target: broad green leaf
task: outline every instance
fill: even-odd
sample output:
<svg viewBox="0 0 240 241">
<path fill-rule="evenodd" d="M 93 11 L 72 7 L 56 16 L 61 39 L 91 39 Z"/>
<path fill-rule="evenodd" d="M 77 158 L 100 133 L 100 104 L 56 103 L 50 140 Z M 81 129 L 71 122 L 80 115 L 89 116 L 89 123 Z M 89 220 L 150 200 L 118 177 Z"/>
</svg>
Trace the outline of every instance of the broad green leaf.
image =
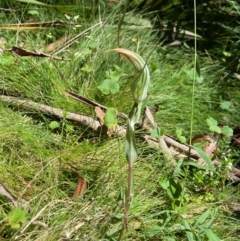
<svg viewBox="0 0 240 241">
<path fill-rule="evenodd" d="M 108 128 L 113 129 L 116 127 L 117 123 L 117 110 L 114 108 L 108 108 L 105 114 L 104 119 L 104 123 Z"/>
<path fill-rule="evenodd" d="M 186 137 L 182 135 L 182 130 L 181 129 L 177 129 L 176 132 L 177 137 L 181 143 L 186 143 Z"/>
<path fill-rule="evenodd" d="M 229 110 L 230 106 L 231 106 L 231 102 L 229 101 L 221 101 L 220 105 L 221 109 L 228 110 Z"/>
<path fill-rule="evenodd" d="M 86 73 L 89 73 L 93 71 L 92 67 L 87 64 L 86 64 L 81 68 L 81 72 L 82 71 Z"/>
<path fill-rule="evenodd" d="M 208 125 L 209 126 L 213 126 L 213 125 L 217 126 L 218 124 L 218 122 L 214 119 L 211 117 L 206 120 Z"/>
<path fill-rule="evenodd" d="M 214 126 L 210 126 L 209 129 L 210 131 L 220 134 L 221 132 L 221 128 L 218 126 L 212 125 Z"/>
<path fill-rule="evenodd" d="M 203 229 L 203 230 L 209 239 L 209 241 L 221 241 L 221 239 L 214 233 L 213 232 L 211 229 Z"/>
<path fill-rule="evenodd" d="M 195 167 L 199 169 L 205 170 L 209 170 L 209 168 L 207 167 L 194 162 L 188 162 L 187 165 L 190 165 Z"/>
<path fill-rule="evenodd" d="M 109 230 L 109 231 L 105 234 L 109 237 L 113 235 L 122 229 L 122 227 L 123 226 L 120 225 L 116 226 Z"/>
<path fill-rule="evenodd" d="M 151 226 L 153 227 L 148 230 L 147 231 L 147 236 L 150 237 L 155 237 L 153 236 L 158 235 L 164 232 L 165 234 L 166 229 L 167 228 L 163 226 L 159 226 L 155 225 L 156 226 Z"/>
<path fill-rule="evenodd" d="M 52 121 L 51 123 L 50 121 L 49 128 L 53 130 L 59 128 L 60 126 L 59 122 L 55 121 Z"/>
<path fill-rule="evenodd" d="M 212 210 L 211 215 L 212 216 L 210 220 L 204 225 L 204 228 L 208 228 L 207 229 L 211 227 L 216 219 L 216 215 L 218 211 L 218 208 L 216 208 Z"/>
<path fill-rule="evenodd" d="M 184 218 L 183 223 L 183 224 L 185 228 L 185 230 L 187 234 L 188 241 L 195 241 L 193 233 L 190 226 L 186 220 Z"/>
<path fill-rule="evenodd" d="M 207 218 L 211 215 L 212 211 L 213 210 L 209 209 L 203 213 L 198 219 L 195 223 L 194 226 L 196 228 L 205 222 Z"/>
<path fill-rule="evenodd" d="M 227 136 L 228 137 L 234 136 L 233 135 L 233 129 L 227 126 L 223 126 L 222 130 L 221 128 L 221 133 Z"/>
<path fill-rule="evenodd" d="M 120 88 L 118 83 L 116 81 L 108 79 L 105 79 L 97 88 L 104 94 L 106 95 L 111 94 L 117 94 L 115 93 L 119 92 L 119 88 Z"/>
<path fill-rule="evenodd" d="M 199 57 L 200 56 L 196 55 L 196 70 L 199 77 L 201 77 L 200 66 Z"/>
<path fill-rule="evenodd" d="M 227 57 L 231 57 L 231 53 L 226 51 L 223 51 L 223 54 Z"/>
<path fill-rule="evenodd" d="M 126 158 L 129 164 L 132 164 L 136 162 L 137 160 L 137 155 L 136 142 L 135 138 L 134 131 L 130 123 L 130 121 L 128 118 L 127 122 L 127 126 L 126 141 L 126 145 L 125 149 L 126 153 Z"/>
<path fill-rule="evenodd" d="M 181 166 L 182 166 L 183 162 L 183 158 L 182 158 L 178 160 L 177 164 L 174 169 L 174 171 L 172 175 L 172 177 L 177 177 L 183 174 Z"/>
<path fill-rule="evenodd" d="M 163 134 L 163 129 L 159 127 L 155 127 L 152 131 L 151 129 L 151 134 L 150 132 L 151 137 L 158 138 L 162 136 Z"/>
<path fill-rule="evenodd" d="M 206 120 L 206 121 L 209 127 L 209 130 L 213 132 L 221 134 L 219 133 L 221 133 L 221 129 L 218 125 L 218 122 L 214 119 L 211 117 Z"/>
<path fill-rule="evenodd" d="M 172 178 L 170 178 L 169 182 L 170 186 L 169 186 L 172 196 L 174 199 L 178 199 L 179 198 L 181 194 L 183 189 L 182 188 L 182 187 L 176 179 Z"/>
<path fill-rule="evenodd" d="M 198 83 L 202 83 L 204 81 L 204 77 L 203 76 L 199 76 L 197 71 L 194 71 L 194 68 L 191 68 L 190 70 L 186 72 L 188 76 L 189 76 L 191 80 L 194 80 L 194 76 L 195 78 Z M 194 75 L 195 73 L 195 77 Z"/>
<path fill-rule="evenodd" d="M 143 102 L 139 102 L 137 106 L 137 107 L 136 111 L 134 115 L 135 115 L 135 119 L 134 120 L 136 124 L 139 120 L 141 115 L 142 103 Z"/>
<path fill-rule="evenodd" d="M 164 179 L 159 182 L 159 183 L 162 187 L 162 188 L 166 190 L 168 187 L 169 189 L 169 184 L 170 186 L 169 181 L 168 179 Z"/>
<path fill-rule="evenodd" d="M 28 14 L 35 15 L 39 15 L 39 12 L 36 10 L 30 10 L 29 9 Z"/>
<path fill-rule="evenodd" d="M 215 171 L 216 169 L 211 160 L 207 155 L 201 148 L 193 147 L 204 161 L 208 166 L 211 171 Z"/>
<path fill-rule="evenodd" d="M 26 221 L 26 212 L 22 209 L 18 207 L 16 207 L 10 211 L 8 215 L 8 220 L 9 224 L 13 227 L 11 228 L 18 228 L 20 227 L 20 223 L 25 223 Z"/>
<path fill-rule="evenodd" d="M 119 80 L 120 76 L 118 71 L 114 71 L 111 70 L 107 71 L 106 70 L 105 75 L 106 79 L 109 79 L 117 82 Z"/>
<path fill-rule="evenodd" d="M 202 76 L 196 78 L 197 83 L 202 84 L 204 80 L 204 77 Z"/>
<path fill-rule="evenodd" d="M 176 241 L 176 239 L 172 237 L 168 236 L 164 236 L 163 238 L 162 236 L 162 240 L 169 241 Z"/>
</svg>

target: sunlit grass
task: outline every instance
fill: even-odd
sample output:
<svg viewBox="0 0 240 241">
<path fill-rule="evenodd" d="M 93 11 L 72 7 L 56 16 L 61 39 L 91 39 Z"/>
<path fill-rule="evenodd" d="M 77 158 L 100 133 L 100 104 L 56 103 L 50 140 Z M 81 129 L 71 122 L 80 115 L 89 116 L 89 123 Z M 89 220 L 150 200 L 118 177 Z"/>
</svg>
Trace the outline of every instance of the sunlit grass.
<svg viewBox="0 0 240 241">
<path fill-rule="evenodd" d="M 74 240 L 115 240 L 122 223 L 124 205 L 125 181 L 127 177 L 127 166 L 124 153 L 124 138 L 107 138 L 102 140 L 98 134 L 86 132 L 87 127 L 80 127 L 75 123 L 50 117 L 35 111 L 31 111 L 1 103 L 0 110 L 0 127 L 1 149 L 0 180 L 16 197 L 26 200 L 28 207 L 28 222 L 18 230 L 11 229 L 6 222 L 1 220 L 0 231 L 2 239 L 31 240 L 59 240 L 69 237 Z M 70 90 L 108 106 L 115 106 L 119 111 L 129 113 L 131 105 L 131 91 L 126 80 L 126 74 L 131 74 L 131 66 L 110 50 L 118 47 L 118 16 L 114 10 L 109 18 L 102 6 L 95 14 L 105 19 L 104 23 L 81 37 L 78 41 L 58 55 L 64 57 L 63 61 L 30 57 L 16 57 L 7 52 L 1 56 L 5 61 L 0 65 L 1 75 L 0 80 L 1 88 L 7 89 L 8 94 L 28 99 L 68 111 L 95 116 L 93 109 L 72 99 L 64 94 L 64 90 Z M 123 24 L 120 34 L 120 47 L 129 49 L 138 53 L 145 59 L 150 67 L 151 79 L 148 97 L 144 104 L 151 107 L 157 105 L 159 110 L 154 118 L 160 127 L 164 127 L 167 134 L 175 135 L 176 128 L 182 129 L 185 136 L 189 137 L 192 83 L 187 73 L 193 66 L 192 59 L 192 51 L 181 48 L 174 48 L 157 45 L 155 35 L 146 27 L 139 28 Z M 154 237 L 154 227 L 163 225 L 169 231 L 173 224 L 181 224 L 181 212 L 173 215 L 169 197 L 159 184 L 163 179 L 171 176 L 173 169 L 158 151 L 151 149 L 140 139 L 137 144 L 139 151 L 139 161 L 135 164 L 134 195 L 129 221 L 129 229 L 125 236 L 126 240 L 155 240 L 164 237 L 160 234 Z M 235 83 L 227 88 L 227 95 L 221 88 L 225 81 L 232 81 L 223 77 L 225 71 L 216 63 L 212 63 L 207 56 L 200 56 L 201 70 L 205 81 L 196 85 L 194 116 L 194 135 L 208 133 L 206 118 L 211 116 L 221 123 L 234 127 L 239 121 L 239 97 Z M 98 18 L 89 22 L 85 19 L 78 18 L 76 23 L 83 26 L 75 29 L 70 25 L 60 30 L 53 29 L 31 32 L 19 32 L 5 31 L 4 35 L 7 40 L 7 48 L 25 43 L 24 48 L 38 50 L 67 32 L 70 38 L 97 22 Z M 114 96 L 103 96 L 96 87 L 105 79 L 105 71 L 116 69 L 115 65 L 120 66 L 120 92 Z M 239 218 L 231 217 L 222 204 L 221 214 L 213 228 L 221 237 L 230 239 L 220 228 L 227 230 L 233 227 L 231 240 L 237 240 L 239 229 Z M 183 211 L 187 209 L 187 204 L 198 201 L 206 202 L 204 195 L 196 192 L 186 176 L 183 180 L 186 190 L 183 203 Z M 37 21 L 48 21 L 58 19 L 66 21 L 66 17 L 60 12 L 39 7 Z M 88 182 L 88 188 L 86 193 L 74 200 L 72 196 L 78 181 L 78 173 Z M 14 14 L 4 20 L 7 24 L 31 18 L 23 13 Z M 180 240 L 186 240 L 186 234 L 180 230 L 162 234 Z M 231 100 L 231 110 L 220 110 L 220 95 L 225 100 Z M 1 197 L 0 202 L 1 206 L 0 211 L 9 209 L 13 206 Z M 61 128 L 55 131 L 48 127 L 52 120 L 60 122 Z M 211 205 L 226 202 L 216 198 Z M 229 216 L 229 225 L 223 221 Z M 197 219 L 193 216 L 189 222 Z M 71 17 L 78 15 L 74 13 Z"/>
</svg>

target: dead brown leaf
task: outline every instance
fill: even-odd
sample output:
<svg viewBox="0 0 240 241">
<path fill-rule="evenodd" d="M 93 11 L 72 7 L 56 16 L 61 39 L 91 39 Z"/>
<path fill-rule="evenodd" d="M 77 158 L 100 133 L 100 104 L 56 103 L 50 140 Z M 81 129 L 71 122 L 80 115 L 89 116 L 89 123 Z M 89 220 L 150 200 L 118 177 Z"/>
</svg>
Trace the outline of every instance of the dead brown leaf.
<svg viewBox="0 0 240 241">
<path fill-rule="evenodd" d="M 26 23 L 12 24 L 0 25 L 0 29 L 11 30 L 18 30 L 16 31 L 23 30 L 30 30 L 46 28 L 59 27 L 65 26 L 68 25 L 64 22 L 60 21 L 49 21 L 51 22 L 34 23 Z"/>
<path fill-rule="evenodd" d="M 95 112 L 97 117 L 98 117 L 101 125 L 104 125 L 104 119 L 105 113 L 104 112 L 100 107 L 96 106 L 94 109 Z"/>
<path fill-rule="evenodd" d="M 84 178 L 80 176 L 78 182 L 77 186 L 76 186 L 73 196 L 74 200 L 75 199 L 79 196 L 85 195 L 83 194 L 86 192 L 87 188 L 87 183 Z"/>
<path fill-rule="evenodd" d="M 204 144 L 203 149 L 203 150 L 208 156 L 212 155 L 217 148 L 217 141 L 213 139 L 208 135 L 206 135 L 199 137 L 194 139 L 194 140 L 191 142 L 196 143 L 204 141 L 208 143 L 209 144 Z"/>
<path fill-rule="evenodd" d="M 2 195 L 8 198 L 14 205 L 14 206 L 18 206 L 18 201 L 16 197 L 12 195 L 10 191 L 1 183 L 0 184 L 0 195 Z"/>
<path fill-rule="evenodd" d="M 58 60 L 62 60 L 62 58 L 60 57 L 54 56 L 47 54 L 37 51 L 33 50 L 33 51 L 28 50 L 18 47 L 14 47 L 16 46 L 12 47 L 13 48 L 7 51 L 9 51 L 19 56 L 23 57 L 27 56 L 42 57 L 46 57 Z"/>
<path fill-rule="evenodd" d="M 50 52 L 54 50 L 58 47 L 60 46 L 67 41 L 67 36 L 66 34 L 64 35 L 60 38 L 54 42 L 49 44 L 46 46 L 45 45 L 45 49 L 44 47 L 45 51 Z"/>
</svg>

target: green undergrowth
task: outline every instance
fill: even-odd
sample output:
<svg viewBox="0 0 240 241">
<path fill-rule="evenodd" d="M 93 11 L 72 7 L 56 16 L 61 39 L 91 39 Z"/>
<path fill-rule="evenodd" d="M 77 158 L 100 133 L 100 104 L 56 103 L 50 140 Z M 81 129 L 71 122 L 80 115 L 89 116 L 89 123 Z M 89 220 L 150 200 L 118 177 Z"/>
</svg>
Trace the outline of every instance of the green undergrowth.
<svg viewBox="0 0 240 241">
<path fill-rule="evenodd" d="M 0 195 L 0 240 L 117 240 L 122 223 L 127 172 L 124 150 L 124 137 L 105 137 L 91 131 L 88 127 L 41 113 L 36 110 L 29 110 L 7 103 L 0 103 L 0 132 L 1 144 L 0 181 L 17 197 L 24 202 L 27 221 L 15 230 L 8 221 L 7 216 L 14 206 L 4 197 Z M 151 80 L 148 97 L 143 106 L 158 107 L 158 111 L 154 117 L 158 125 L 165 129 L 165 133 L 175 137 L 176 130 L 180 129 L 189 142 L 192 93 L 193 50 L 182 47 L 170 47 L 157 45 L 155 33 L 149 29 L 149 21 L 140 22 L 145 17 L 135 13 L 129 13 L 125 16 L 134 23 L 124 23 L 119 34 L 119 11 L 118 7 L 109 14 L 105 12 L 114 6 L 102 6 L 94 13 L 104 19 L 104 23 L 88 32 L 70 47 L 56 55 L 62 57 L 63 61 L 48 58 L 22 57 L 16 56 L 7 51 L 0 57 L 0 90 L 5 94 L 30 100 L 70 112 L 85 114 L 96 118 L 93 108 L 73 100 L 65 94 L 65 89 L 82 95 L 108 107 L 114 107 L 127 114 L 131 107 L 131 95 L 127 76 L 132 74 L 132 67 L 115 53 L 108 51 L 120 46 L 138 53 L 146 60 L 150 68 Z M 124 240 L 191 240 L 187 224 L 191 226 L 194 240 L 210 240 L 203 230 L 212 221 L 208 228 L 214 232 L 222 240 L 238 240 L 240 227 L 239 217 L 228 208 L 229 199 L 237 204 L 240 197 L 237 189 L 216 175 L 192 168 L 184 159 L 182 166 L 172 167 L 159 150 L 149 148 L 143 140 L 138 139 L 139 160 L 134 167 L 134 195 L 128 229 L 124 235 Z M 224 67 L 204 54 L 200 54 L 201 77 L 195 85 L 194 123 L 193 128 L 194 135 L 209 133 L 209 128 L 205 119 L 212 117 L 222 125 L 227 125 L 233 128 L 239 124 L 239 97 L 236 78 L 226 73 Z M 92 19 L 84 19 L 79 18 L 71 25 L 57 29 L 22 31 L 1 30 L 1 35 L 7 40 L 6 49 L 20 45 L 23 41 L 25 49 L 38 50 L 66 33 L 71 38 L 98 21 L 96 17 Z M 37 21 L 49 21 L 57 19 L 69 22 L 62 12 L 38 7 Z M 115 94 L 103 94 L 98 87 L 109 75 L 115 76 L 121 89 Z M 89 184 L 86 193 L 73 200 L 73 194 L 80 175 Z M 21 19 L 18 12 L 1 18 L 8 24 L 22 19 L 26 20 L 31 17 L 23 12 Z M 169 192 L 167 179 L 175 185 L 176 191 Z M 60 124 L 56 128 L 51 128 L 52 121 Z M 75 13 L 68 13 L 72 19 L 79 14 Z M 198 218 L 210 209 L 200 221 Z M 135 25 L 137 19 L 142 25 Z M 227 107 L 221 103 L 230 103 Z M 82 26 L 75 28 L 75 23 Z"/>
</svg>

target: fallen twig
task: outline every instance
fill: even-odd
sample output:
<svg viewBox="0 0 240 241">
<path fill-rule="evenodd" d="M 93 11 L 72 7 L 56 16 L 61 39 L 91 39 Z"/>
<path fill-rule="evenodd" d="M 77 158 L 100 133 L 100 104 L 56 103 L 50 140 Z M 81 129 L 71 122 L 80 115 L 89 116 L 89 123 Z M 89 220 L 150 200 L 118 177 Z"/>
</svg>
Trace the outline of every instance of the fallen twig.
<svg viewBox="0 0 240 241">
<path fill-rule="evenodd" d="M 12 194 L 1 182 L 0 185 L 0 195 L 2 195 L 8 198 L 16 207 L 20 205 L 19 204 L 18 199 L 14 196 Z"/>
<path fill-rule="evenodd" d="M 68 120 L 76 122 L 89 127 L 93 130 L 97 132 L 101 130 L 102 126 L 99 121 L 89 116 L 84 115 L 70 112 L 66 112 L 60 109 L 45 105 L 41 104 L 28 100 L 10 96 L 0 95 L 0 99 L 4 102 L 26 109 L 31 109 L 59 118 L 65 118 Z M 169 159 L 174 166 L 175 163 L 171 157 L 182 158 L 189 158 L 194 161 L 197 162 L 200 158 L 199 154 L 193 149 L 189 146 L 185 144 L 182 144 L 178 142 L 171 137 L 167 135 L 162 135 L 161 143 L 158 139 L 154 138 L 149 135 L 145 134 L 143 137 L 148 144 L 153 147 L 159 149 L 159 145 L 168 156 L 169 154 Z M 240 170 L 234 167 L 230 171 L 229 177 L 234 181 L 240 181 Z M 118 124 L 115 130 L 115 134 L 121 136 L 126 134 L 126 129 Z M 219 161 L 213 161 L 213 163 L 216 167 L 220 165 Z M 174 147 L 175 149 L 171 149 L 170 147 Z"/>
<path fill-rule="evenodd" d="M 60 109 L 49 106 L 42 104 L 37 103 L 32 101 L 15 97 L 3 95 L 0 95 L 0 99 L 4 102 L 8 103 L 12 105 L 18 106 L 25 109 L 31 109 L 42 112 L 42 113 L 46 114 L 60 118 L 65 118 L 68 120 L 80 123 L 81 124 L 89 127 L 95 131 L 99 131 L 102 127 L 99 121 L 89 116 L 84 115 L 70 112 L 66 112 Z M 125 128 L 121 127 L 122 126 L 116 126 L 116 133 L 119 135 L 124 135 L 126 132 Z"/>
</svg>

